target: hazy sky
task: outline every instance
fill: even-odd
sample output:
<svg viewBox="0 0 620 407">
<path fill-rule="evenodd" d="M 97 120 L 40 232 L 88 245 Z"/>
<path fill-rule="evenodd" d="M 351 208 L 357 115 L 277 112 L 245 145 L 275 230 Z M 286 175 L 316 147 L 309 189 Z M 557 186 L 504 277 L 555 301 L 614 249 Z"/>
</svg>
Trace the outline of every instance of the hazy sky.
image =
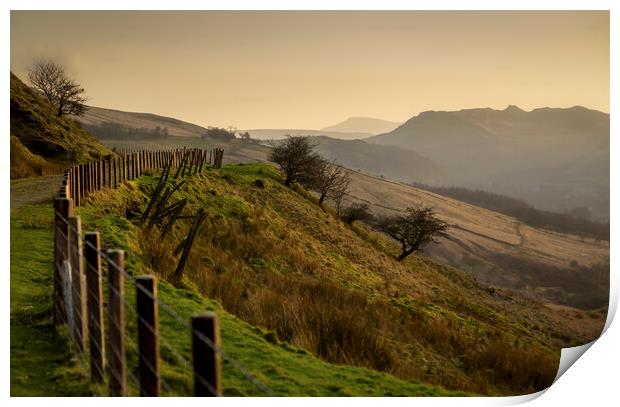
<svg viewBox="0 0 620 407">
<path fill-rule="evenodd" d="M 540 106 L 565 107 L 580 105 L 609 112 L 609 12 L 162 12 L 19 12 L 11 12 L 11 69 L 23 79 L 33 58 L 51 58 L 65 65 L 86 89 L 92 105 L 123 110 L 161 114 L 204 125 L 235 126 L 241 128 L 321 128 L 354 116 L 368 116 L 403 122 L 420 111 L 486 107 L 501 108 L 513 103 L 527 110 Z"/>
</svg>

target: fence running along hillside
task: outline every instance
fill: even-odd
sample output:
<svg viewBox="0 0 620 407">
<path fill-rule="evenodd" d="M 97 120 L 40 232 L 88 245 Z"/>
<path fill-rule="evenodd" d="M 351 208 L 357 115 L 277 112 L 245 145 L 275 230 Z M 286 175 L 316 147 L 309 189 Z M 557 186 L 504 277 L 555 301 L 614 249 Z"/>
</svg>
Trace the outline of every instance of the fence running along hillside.
<svg viewBox="0 0 620 407">
<path fill-rule="evenodd" d="M 144 174 L 146 170 L 161 170 L 168 163 L 179 171 L 182 177 L 186 174 L 194 174 L 202 171 L 203 167 L 210 166 L 216 170 L 222 167 L 224 149 L 214 148 L 210 150 L 202 149 L 176 149 L 156 151 L 150 151 L 118 150 L 110 157 L 73 166 L 66 170 L 60 192 L 73 199 L 74 206 L 78 207 L 87 196 L 96 191 L 107 188 L 115 188 L 123 182 L 134 179 Z"/>
<path fill-rule="evenodd" d="M 206 162 L 213 168 L 221 168 L 223 150 L 184 149 L 165 151 L 120 151 L 114 157 L 75 166 L 66 171 L 58 196 L 54 202 L 54 271 L 53 314 L 55 326 L 67 325 L 71 342 L 78 360 L 90 374 L 90 380 L 101 388 L 107 385 L 110 396 L 127 396 L 192 395 L 191 386 L 179 379 L 169 383 L 162 375 L 162 358 L 159 351 L 164 350 L 167 361 L 175 360 L 176 374 L 193 376 L 193 395 L 198 396 L 222 396 L 221 361 L 226 360 L 265 395 L 271 395 L 270 389 L 221 348 L 218 317 L 212 312 L 195 315 L 188 321 L 158 297 L 157 280 L 153 275 L 134 276 L 125 270 L 125 254 L 123 250 L 104 250 L 99 232 L 83 232 L 80 217 L 74 214 L 74 207 L 80 205 L 92 192 L 107 188 L 113 188 L 146 172 L 175 167 L 175 176 L 191 176 L 202 171 Z M 173 341 L 167 340 L 159 333 L 160 312 L 186 332 L 191 341 L 191 357 L 186 357 Z M 182 330 L 176 329 L 174 333 L 177 337 Z"/>
</svg>

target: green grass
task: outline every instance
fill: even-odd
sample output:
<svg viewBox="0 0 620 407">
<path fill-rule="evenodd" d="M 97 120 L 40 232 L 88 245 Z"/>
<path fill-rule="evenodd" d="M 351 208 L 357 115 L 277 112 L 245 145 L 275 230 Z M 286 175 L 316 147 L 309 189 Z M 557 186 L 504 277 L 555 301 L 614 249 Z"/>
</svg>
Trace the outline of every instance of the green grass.
<svg viewBox="0 0 620 407">
<path fill-rule="evenodd" d="M 50 204 L 25 206 L 11 213 L 11 242 L 10 275 L 11 293 L 10 304 L 11 372 L 10 376 L 11 396 L 85 396 L 93 393 L 85 379 L 86 374 L 74 357 L 65 335 L 56 331 L 53 325 L 51 300 L 52 286 L 52 261 L 53 239 L 51 228 L 52 208 Z"/>
<path fill-rule="evenodd" d="M 52 211 L 50 203 L 23 206 L 11 212 L 11 396 L 66 396 L 70 395 L 81 396 L 95 394 L 102 391 L 89 385 L 87 371 L 74 356 L 64 331 L 57 331 L 52 324 L 51 303 L 52 271 Z M 187 289 L 176 288 L 164 282 L 159 283 L 160 300 L 171 306 L 186 322 L 194 314 L 214 309 L 220 318 L 223 350 L 270 388 L 275 396 L 418 396 L 458 395 L 462 394 L 398 379 L 394 376 L 365 369 L 331 364 L 322 361 L 302 350 L 277 341 L 270 333 L 249 325 L 223 310 L 215 301 L 210 301 Z M 162 342 L 161 350 L 163 379 L 173 389 L 172 393 L 191 394 L 191 372 L 168 348 L 168 344 L 190 361 L 190 332 L 162 309 L 160 313 Z M 265 395 L 227 360 L 223 361 L 223 385 L 225 395 Z M 119 232 L 128 229 L 126 224 L 110 216 L 99 216 L 98 221 L 105 245 L 112 241 L 126 247 L 126 242 L 119 238 Z M 131 374 L 135 374 L 135 348 L 130 341 L 135 339 L 135 322 L 131 317 L 131 311 L 127 311 L 128 325 L 128 362 Z M 135 275 L 140 264 L 140 260 L 129 255 L 127 268 Z M 127 282 L 127 294 L 129 305 L 133 304 L 133 287 Z M 117 239 L 112 239 L 112 232 L 116 233 Z"/>
<path fill-rule="evenodd" d="M 125 184 L 121 188 L 96 194 L 79 211 L 86 227 L 102 231 L 105 246 L 125 249 L 129 254 L 126 267 L 133 273 L 153 273 L 182 287 L 220 301 L 224 309 L 247 323 L 275 331 L 277 335 L 329 362 L 368 367 L 392 374 L 404 381 L 424 382 L 454 390 L 488 394 L 522 394 L 538 389 L 554 376 L 557 353 L 549 346 L 550 334 L 525 330 L 522 322 L 531 315 L 538 320 L 534 309 L 506 298 L 496 298 L 490 295 L 467 274 L 420 256 L 411 256 L 403 263 L 395 261 L 396 247 L 383 237 L 360 226 L 349 227 L 318 207 L 313 197 L 301 188 L 287 188 L 282 185 L 279 171 L 267 164 L 239 164 L 188 177 L 173 199 L 187 198 L 186 216 L 203 207 L 209 215 L 196 239 L 182 282 L 174 282 L 172 275 L 177 259 L 170 254 L 187 229 L 189 220 L 179 221 L 164 242 L 140 232 L 137 215 L 127 220 L 127 207 L 138 213 L 146 208 L 149 192 L 157 182 L 157 176 L 147 176 Z M 529 351 L 538 361 L 520 368 L 521 351 L 515 344 L 518 337 L 531 344 Z M 341 321 L 356 319 L 365 322 L 368 329 L 344 328 L 333 316 L 341 309 L 350 315 Z M 342 289 L 333 298 L 351 298 L 345 306 L 329 301 L 329 297 L 312 293 L 329 292 L 334 283 Z M 500 364 L 491 349 L 498 340 L 508 362 Z M 295 325 L 296 319 L 324 321 L 326 328 Z M 304 293 L 315 296 L 304 306 L 292 309 L 298 298 L 306 298 Z M 367 332 L 374 336 L 347 342 L 348 338 L 358 338 Z M 327 315 L 320 317 L 328 307 L 337 307 Z M 336 350 L 329 354 L 322 353 L 331 346 Z M 343 332 L 337 337 L 328 338 L 332 332 Z"/>
</svg>

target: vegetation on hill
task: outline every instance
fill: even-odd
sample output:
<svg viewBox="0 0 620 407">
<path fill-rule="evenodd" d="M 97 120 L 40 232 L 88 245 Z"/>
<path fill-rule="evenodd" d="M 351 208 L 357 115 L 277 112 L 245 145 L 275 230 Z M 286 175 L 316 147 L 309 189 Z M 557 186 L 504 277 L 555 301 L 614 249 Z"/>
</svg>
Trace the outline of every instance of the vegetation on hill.
<svg viewBox="0 0 620 407">
<path fill-rule="evenodd" d="M 572 214 L 551 212 L 537 209 L 518 199 L 481 190 L 474 190 L 461 187 L 441 187 L 412 182 L 412 186 L 456 199 L 474 205 L 511 216 L 533 227 L 549 229 L 564 233 L 568 233 L 585 236 L 589 236 L 599 239 L 609 240 L 610 234 L 609 222 L 604 223 L 576 217 Z"/>
<path fill-rule="evenodd" d="M 17 137 L 10 135 L 10 144 L 11 148 L 10 153 L 10 165 L 11 171 L 10 175 L 11 179 L 21 178 L 33 176 L 40 176 L 49 173 L 60 172 L 62 169 L 49 163 L 41 157 L 31 152 L 21 143 Z"/>
<path fill-rule="evenodd" d="M 168 128 L 157 126 L 155 128 L 141 127 L 134 127 L 115 122 L 103 122 L 100 124 L 89 124 L 85 123 L 81 125 L 90 133 L 101 140 L 113 139 L 128 140 L 153 139 L 166 139 L 169 134 Z"/>
<path fill-rule="evenodd" d="M 52 217 L 53 211 L 50 196 L 45 204 L 27 205 L 11 211 L 10 228 L 10 388 L 11 396 L 86 396 L 91 394 L 86 378 L 88 372 L 76 363 L 66 335 L 56 330 L 52 321 L 52 304 L 51 300 L 53 249 Z"/>
<path fill-rule="evenodd" d="M 317 137 L 312 140 L 317 144 L 316 151 L 326 158 L 336 160 L 342 165 L 348 168 L 361 170 L 368 173 L 386 177 L 395 180 L 409 182 L 413 179 L 422 182 L 436 184 L 445 184 L 454 181 L 454 177 L 441 165 L 425 156 L 420 155 L 417 151 L 403 149 L 391 146 L 375 144 L 361 140 L 342 140 L 332 137 Z"/>
<path fill-rule="evenodd" d="M 24 206 L 11 212 L 11 396 L 82 396 L 107 394 L 107 390 L 89 384 L 88 365 L 80 363 L 70 346 L 66 333 L 53 327 L 51 295 L 52 277 L 51 271 L 53 242 L 52 225 L 53 220 L 52 203 L 48 202 Z M 205 299 L 193 292 L 160 282 L 159 295 L 161 300 L 176 310 L 182 318 L 189 320 L 191 315 L 208 310 L 216 310 L 221 323 L 223 349 L 258 377 L 277 396 L 446 396 L 459 394 L 442 389 L 401 380 L 389 375 L 364 369 L 333 365 L 321 361 L 302 350 L 274 340 L 273 334 L 248 325 L 225 311 L 214 301 Z M 182 395 L 192 395 L 192 372 L 168 353 L 167 348 L 162 345 L 162 365 L 163 379 Z M 226 360 L 223 365 L 223 380 L 224 394 L 229 396 L 266 395 Z M 103 228 L 103 244 L 118 244 L 130 249 L 135 228 L 126 229 L 127 223 L 108 215 L 97 220 L 108 227 Z M 161 312 L 160 331 L 162 339 L 180 349 L 186 358 L 191 359 L 190 335 L 178 335 L 184 329 L 165 312 Z M 130 272 L 137 273 L 143 270 L 142 257 L 130 256 L 127 267 Z M 127 352 L 133 367 L 136 345 L 128 340 Z M 126 289 L 128 301 L 135 301 L 129 284 Z M 128 335 L 135 335 L 135 324 L 128 324 Z M 129 380 L 131 394 L 137 394 L 133 381 Z M 113 240 L 112 231 L 120 232 Z"/>
<path fill-rule="evenodd" d="M 105 155 L 109 152 L 103 145 L 89 134 L 76 122 L 65 117 L 58 117 L 52 105 L 35 91 L 27 86 L 11 73 L 10 78 L 11 93 L 10 98 L 10 121 L 11 135 L 15 136 L 29 151 L 49 161 L 56 162 L 82 162 Z"/>
<path fill-rule="evenodd" d="M 174 247 L 189 226 L 179 222 L 171 236 L 162 242 L 155 233 L 143 234 L 138 226 L 138 215 L 146 206 L 149 194 L 158 180 L 154 177 L 144 177 L 117 190 L 100 192 L 80 210 L 88 229 L 100 229 L 107 245 L 124 247 L 130 251 L 130 259 L 143 267 L 142 272 L 152 272 L 179 288 L 195 291 L 218 301 L 225 310 L 252 325 L 274 331 L 266 336 L 276 343 L 282 341 L 303 349 L 328 362 L 359 366 L 389 373 L 402 379 L 439 385 L 452 389 L 485 394 L 522 394 L 542 389 L 550 384 L 556 373 L 560 348 L 583 341 L 572 332 L 570 326 L 552 318 L 545 307 L 496 290 L 487 290 L 466 274 L 415 255 L 400 263 L 393 258 L 399 253 L 397 245 L 356 224 L 350 227 L 316 205 L 316 200 L 302 189 L 284 187 L 278 170 L 266 164 L 228 166 L 189 178 L 177 193 L 177 198 L 187 198 L 189 214 L 203 208 L 210 214 L 197 237 L 181 281 L 174 279 Z"/>
</svg>

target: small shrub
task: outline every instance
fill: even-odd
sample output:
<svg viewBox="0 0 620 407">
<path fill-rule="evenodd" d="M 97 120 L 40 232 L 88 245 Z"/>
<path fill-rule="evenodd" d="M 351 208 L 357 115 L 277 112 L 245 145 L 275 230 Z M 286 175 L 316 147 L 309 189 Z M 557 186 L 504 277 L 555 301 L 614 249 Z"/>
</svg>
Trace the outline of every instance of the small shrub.
<svg viewBox="0 0 620 407">
<path fill-rule="evenodd" d="M 370 221 L 375 218 L 370 212 L 368 204 L 362 203 L 357 204 L 353 204 L 342 211 L 341 219 L 350 225 L 356 221 Z"/>
</svg>

